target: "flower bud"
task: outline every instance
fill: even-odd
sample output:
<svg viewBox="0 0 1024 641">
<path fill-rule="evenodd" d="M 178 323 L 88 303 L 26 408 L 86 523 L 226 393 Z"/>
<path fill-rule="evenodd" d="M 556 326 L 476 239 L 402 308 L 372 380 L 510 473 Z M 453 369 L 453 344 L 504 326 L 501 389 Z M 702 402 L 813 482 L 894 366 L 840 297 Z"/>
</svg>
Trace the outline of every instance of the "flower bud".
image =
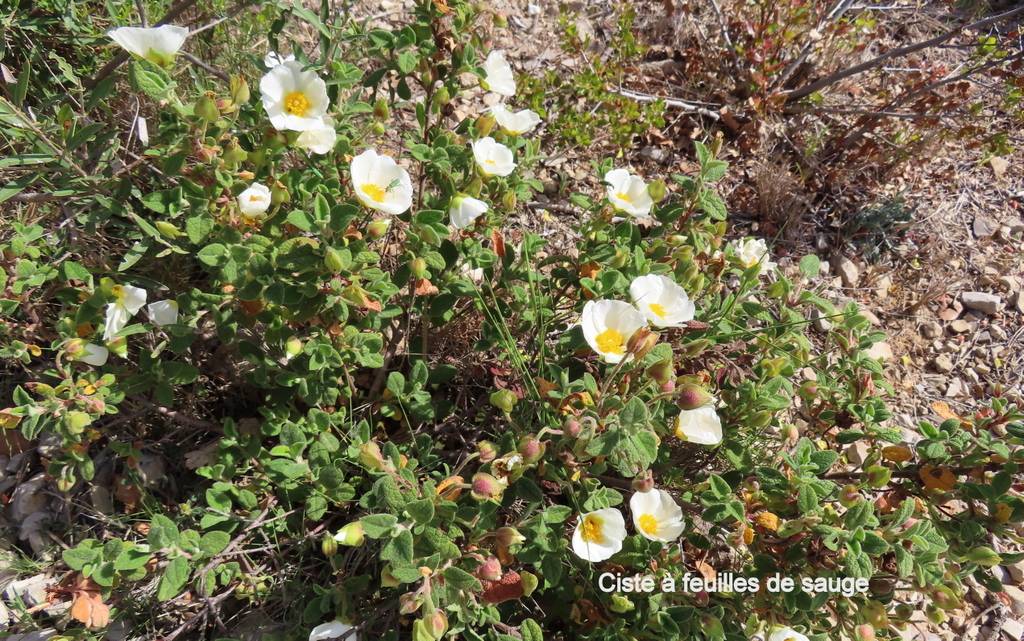
<svg viewBox="0 0 1024 641">
<path fill-rule="evenodd" d="M 768 410 L 762 410 L 757 412 L 756 412 L 751 416 L 750 423 L 751 427 L 758 428 L 763 428 L 769 425 L 774 417 L 774 413 Z"/>
<path fill-rule="evenodd" d="M 321 545 L 322 553 L 327 557 L 332 557 L 337 553 L 338 543 L 334 536 L 327 534 L 322 538 Z"/>
<path fill-rule="evenodd" d="M 389 588 L 398 587 L 400 584 L 399 580 L 392 574 L 390 563 L 382 567 L 380 579 L 382 587 Z"/>
<path fill-rule="evenodd" d="M 653 473 L 649 470 L 646 471 L 632 480 L 631 485 L 634 492 L 647 492 L 654 488 Z"/>
<path fill-rule="evenodd" d="M 302 340 L 296 337 L 291 337 L 286 341 L 285 348 L 285 352 L 290 360 L 302 352 L 304 346 Z"/>
<path fill-rule="evenodd" d="M 781 435 L 788 443 L 796 443 L 800 436 L 799 428 L 794 423 L 787 423 L 782 426 Z"/>
<path fill-rule="evenodd" d="M 379 446 L 375 441 L 369 441 L 361 446 L 358 458 L 361 464 L 371 471 L 382 471 L 385 467 L 385 461 Z"/>
<path fill-rule="evenodd" d="M 818 391 L 818 386 L 816 381 L 805 381 L 800 386 L 798 390 L 799 396 L 805 401 L 809 402 L 816 398 Z"/>
<path fill-rule="evenodd" d="M 517 203 L 517 198 L 515 192 L 509 190 L 504 193 L 502 197 L 502 204 L 505 209 L 510 211 L 514 209 Z"/>
<path fill-rule="evenodd" d="M 244 76 L 240 75 L 236 75 L 231 77 L 229 82 L 230 92 L 232 102 L 238 105 L 244 104 L 248 102 L 250 97 L 250 88 Z"/>
<path fill-rule="evenodd" d="M 436 104 L 443 106 L 448 104 L 451 100 L 451 95 L 449 89 L 445 86 L 441 86 L 436 90 L 434 97 Z"/>
<path fill-rule="evenodd" d="M 504 14 L 498 13 L 494 13 L 492 18 L 493 24 L 496 28 L 503 29 L 508 28 L 508 22 L 507 18 Z"/>
<path fill-rule="evenodd" d="M 708 339 L 697 339 L 686 343 L 683 347 L 683 355 L 689 358 L 694 358 L 698 356 L 708 349 L 713 343 Z"/>
<path fill-rule="evenodd" d="M 194 112 L 196 116 L 208 122 L 215 122 L 220 116 L 220 112 L 217 106 L 213 92 L 207 92 L 197 100 L 194 106 Z"/>
<path fill-rule="evenodd" d="M 526 463 L 530 464 L 538 462 L 544 455 L 546 448 L 545 444 L 535 436 L 531 435 L 526 435 L 519 440 L 518 451 Z"/>
<path fill-rule="evenodd" d="M 446 500 L 454 501 L 458 499 L 462 491 L 461 485 L 465 482 L 462 476 L 454 475 L 445 479 L 438 484 L 435 491 L 437 495 Z"/>
<path fill-rule="evenodd" d="M 510 414 L 518 400 L 516 394 L 510 390 L 506 389 L 500 389 L 490 394 L 490 403 L 495 407 L 501 410 L 506 414 Z"/>
<path fill-rule="evenodd" d="M 249 154 L 237 143 L 237 140 L 232 140 L 226 147 L 223 156 L 224 163 L 231 167 L 237 167 L 243 162 L 247 160 Z"/>
<path fill-rule="evenodd" d="M 475 573 L 476 577 L 482 580 L 488 580 L 495 581 L 500 579 L 503 573 L 500 561 L 494 556 L 486 558 L 483 563 L 476 569 Z"/>
<path fill-rule="evenodd" d="M 443 610 L 437 609 L 431 613 L 424 616 L 422 620 L 425 631 L 434 639 L 441 639 L 447 630 L 448 626 L 448 620 Z"/>
<path fill-rule="evenodd" d="M 390 115 L 390 110 L 386 98 L 378 98 L 374 105 L 373 111 L 374 117 L 380 120 L 387 120 Z"/>
<path fill-rule="evenodd" d="M 620 594 L 613 594 L 611 597 L 611 602 L 609 609 L 613 612 L 621 614 L 627 613 L 635 609 L 635 606 L 629 598 Z"/>
<path fill-rule="evenodd" d="M 677 405 L 684 410 L 693 410 L 708 404 L 712 401 L 711 395 L 701 387 L 695 384 L 687 383 L 680 387 L 677 394 Z"/>
<path fill-rule="evenodd" d="M 492 442 L 485 440 L 478 442 L 477 447 L 479 458 L 482 463 L 488 463 L 496 459 L 498 452 L 496 447 Z"/>
<path fill-rule="evenodd" d="M 285 185 L 277 180 L 271 189 L 271 204 L 274 206 L 278 206 L 284 203 L 287 203 L 291 201 L 291 197 L 289 192 Z"/>
<path fill-rule="evenodd" d="M 483 183 L 479 176 L 475 176 L 466 186 L 464 190 L 464 194 L 474 197 L 478 197 L 480 194 L 483 187 Z"/>
<path fill-rule="evenodd" d="M 382 135 L 386 133 L 387 129 L 385 125 L 381 122 L 374 122 L 371 126 L 371 131 L 378 135 Z"/>
<path fill-rule="evenodd" d="M 523 597 L 529 597 L 539 585 L 539 581 L 538 577 L 527 571 L 523 571 L 520 575 L 523 592 Z"/>
<path fill-rule="evenodd" d="M 659 334 L 651 331 L 645 327 L 641 327 L 632 334 L 627 343 L 627 350 L 638 359 L 642 359 L 657 343 L 660 338 Z"/>
<path fill-rule="evenodd" d="M 484 137 L 490 134 L 494 127 L 496 121 L 493 115 L 489 113 L 486 113 L 477 118 L 475 123 L 477 135 L 480 137 Z"/>
<path fill-rule="evenodd" d="M 669 381 L 674 379 L 675 372 L 671 359 L 664 359 L 647 368 L 648 375 L 662 386 Z"/>
<path fill-rule="evenodd" d="M 496 540 L 501 545 L 507 547 L 524 543 L 527 539 L 518 530 L 512 527 L 505 526 L 498 529 L 495 533 Z"/>
<path fill-rule="evenodd" d="M 413 275 L 418 278 L 425 278 L 428 274 L 428 267 L 426 261 L 422 258 L 417 257 L 410 262 L 410 270 Z"/>
<path fill-rule="evenodd" d="M 655 203 L 661 202 L 667 196 L 667 185 L 663 180 L 659 179 L 649 182 L 647 189 L 649 195 Z"/>
<path fill-rule="evenodd" d="M 182 232 L 174 225 L 166 221 L 154 221 L 154 225 L 164 238 L 174 239 L 180 236 Z"/>
<path fill-rule="evenodd" d="M 876 636 L 874 627 L 869 624 L 862 624 L 855 627 L 855 641 L 876 641 Z"/>
<path fill-rule="evenodd" d="M 859 502 L 862 498 L 856 485 L 851 484 L 847 484 L 841 490 L 839 498 L 841 505 L 848 508 Z"/>
<path fill-rule="evenodd" d="M 889 482 L 891 478 L 891 471 L 886 467 L 874 465 L 869 467 L 865 470 L 867 474 L 867 481 L 870 486 L 877 489 L 886 486 Z"/>
<path fill-rule="evenodd" d="M 364 529 L 362 523 L 358 521 L 354 521 L 341 528 L 334 537 L 335 541 L 340 544 L 351 547 L 358 547 L 362 545 L 365 539 Z"/>
<path fill-rule="evenodd" d="M 474 475 L 471 482 L 471 494 L 475 500 L 482 501 L 489 500 L 500 501 L 505 488 L 503 484 L 497 478 L 492 475 L 480 472 Z"/>
<path fill-rule="evenodd" d="M 368 236 L 374 239 L 379 239 L 385 236 L 389 228 L 390 221 L 386 219 L 377 219 L 370 222 L 367 226 L 367 232 Z"/>
<path fill-rule="evenodd" d="M 568 417 L 563 424 L 563 433 L 570 438 L 575 438 L 579 436 L 582 430 L 582 426 L 578 420 L 574 417 Z"/>
<path fill-rule="evenodd" d="M 670 394 L 674 393 L 676 386 L 675 380 L 670 379 L 659 386 L 659 391 L 665 394 Z"/>
</svg>

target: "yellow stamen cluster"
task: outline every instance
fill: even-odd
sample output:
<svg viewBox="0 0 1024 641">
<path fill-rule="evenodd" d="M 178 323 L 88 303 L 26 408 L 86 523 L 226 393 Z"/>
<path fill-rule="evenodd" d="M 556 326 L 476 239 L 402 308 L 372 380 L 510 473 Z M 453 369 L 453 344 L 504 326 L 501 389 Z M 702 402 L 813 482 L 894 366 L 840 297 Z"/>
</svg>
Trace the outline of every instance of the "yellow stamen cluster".
<svg viewBox="0 0 1024 641">
<path fill-rule="evenodd" d="M 602 353 L 621 354 L 625 354 L 625 338 L 622 333 L 614 329 L 609 328 L 597 335 L 596 340 L 599 349 Z"/>
<path fill-rule="evenodd" d="M 303 92 L 295 91 L 286 95 L 284 101 L 284 108 L 287 113 L 297 116 L 304 117 L 312 105 L 308 97 Z"/>
</svg>

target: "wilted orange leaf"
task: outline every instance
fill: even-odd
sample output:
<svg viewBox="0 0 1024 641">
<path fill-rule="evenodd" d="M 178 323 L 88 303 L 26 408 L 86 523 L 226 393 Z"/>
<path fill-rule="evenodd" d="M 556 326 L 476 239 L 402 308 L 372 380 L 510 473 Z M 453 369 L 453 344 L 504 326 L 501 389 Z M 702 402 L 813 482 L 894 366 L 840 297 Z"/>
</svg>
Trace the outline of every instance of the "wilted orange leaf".
<svg viewBox="0 0 1024 641">
<path fill-rule="evenodd" d="M 428 296 L 437 294 L 439 290 L 429 280 L 424 278 L 425 279 L 419 279 L 414 290 L 415 295 L 420 296 Z"/>
<path fill-rule="evenodd" d="M 959 416 L 951 410 L 948 404 L 942 401 L 934 401 L 931 405 L 932 410 L 941 418 L 944 420 L 955 419 L 960 420 Z"/>
<path fill-rule="evenodd" d="M 91 628 L 99 628 L 104 627 L 109 623 L 110 615 L 110 608 L 103 602 L 98 585 L 91 580 L 79 577 L 73 589 L 73 599 L 70 613 L 72 618 Z"/>
</svg>

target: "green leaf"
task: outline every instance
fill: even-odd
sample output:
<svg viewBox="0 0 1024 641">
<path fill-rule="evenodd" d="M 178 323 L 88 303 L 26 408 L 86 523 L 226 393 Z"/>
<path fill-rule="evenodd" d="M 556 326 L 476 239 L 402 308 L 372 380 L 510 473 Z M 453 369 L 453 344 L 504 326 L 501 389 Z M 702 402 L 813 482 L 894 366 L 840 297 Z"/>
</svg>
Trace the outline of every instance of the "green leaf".
<svg viewBox="0 0 1024 641">
<path fill-rule="evenodd" d="M 543 641 L 544 638 L 542 629 L 536 621 L 530 618 L 528 618 L 523 620 L 519 627 L 522 641 Z"/>
<path fill-rule="evenodd" d="M 469 573 L 455 566 L 452 566 L 444 570 L 443 574 L 446 584 L 457 590 L 461 590 L 475 592 L 481 590 L 482 586 L 477 578 Z"/>
<path fill-rule="evenodd" d="M 199 547 L 202 552 L 210 557 L 218 554 L 224 550 L 230 543 L 230 537 L 227 532 L 219 531 L 211 531 L 202 535 L 199 542 Z"/>
<path fill-rule="evenodd" d="M 373 539 L 379 539 L 384 537 L 390 535 L 398 520 L 396 516 L 389 514 L 376 514 L 363 517 L 360 521 L 363 526 L 365 535 Z"/>
<path fill-rule="evenodd" d="M 153 515 L 150 525 L 150 530 L 148 534 L 148 542 L 152 550 L 156 551 L 176 545 L 178 543 L 180 535 L 176 524 L 167 517 L 161 514 Z"/>
<path fill-rule="evenodd" d="M 405 507 L 407 513 L 419 524 L 427 524 L 434 518 L 434 505 L 431 499 L 421 499 L 408 503 Z"/>
<path fill-rule="evenodd" d="M 129 79 L 134 89 L 140 91 L 157 100 L 163 100 L 168 97 L 175 85 L 166 71 L 155 65 L 135 59 L 129 66 Z"/>
<path fill-rule="evenodd" d="M 808 485 L 803 485 L 798 492 L 797 502 L 800 510 L 803 514 L 808 514 L 814 512 L 818 506 L 818 501 L 817 496 L 812 488 Z"/>
<path fill-rule="evenodd" d="M 710 491 L 715 498 L 722 499 L 730 495 L 732 491 L 731 486 L 719 475 L 713 473 L 708 477 Z"/>
<path fill-rule="evenodd" d="M 74 548 L 67 549 L 62 552 L 62 557 L 64 561 L 72 570 L 81 571 L 85 566 L 95 562 L 99 559 L 100 551 L 98 548 L 85 547 L 87 541 Z"/>
<path fill-rule="evenodd" d="M 178 595 L 187 582 L 190 574 L 188 562 L 185 558 L 179 556 L 174 559 L 168 564 L 160 581 L 157 592 L 157 599 L 161 601 L 166 601 Z"/>
<path fill-rule="evenodd" d="M 152 557 L 151 552 L 135 547 L 131 547 L 122 551 L 116 558 L 114 562 L 114 568 L 119 571 L 129 571 L 138 569 L 144 567 Z"/>
<path fill-rule="evenodd" d="M 802 275 L 807 278 L 812 278 L 817 277 L 820 271 L 821 260 L 814 254 L 809 254 L 802 258 L 799 263 L 799 269 Z"/>
<path fill-rule="evenodd" d="M 413 560 L 413 539 L 411 531 L 407 530 L 401 530 L 398 535 L 388 541 L 382 549 L 380 555 L 381 560 L 390 561 L 395 563 L 410 564 Z"/>
</svg>

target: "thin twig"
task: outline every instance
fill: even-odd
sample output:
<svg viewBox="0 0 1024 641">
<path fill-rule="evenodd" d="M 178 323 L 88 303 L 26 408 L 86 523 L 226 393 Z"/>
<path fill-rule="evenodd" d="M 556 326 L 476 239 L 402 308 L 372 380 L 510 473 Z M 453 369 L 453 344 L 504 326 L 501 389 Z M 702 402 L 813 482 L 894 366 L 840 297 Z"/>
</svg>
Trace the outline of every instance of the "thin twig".
<svg viewBox="0 0 1024 641">
<path fill-rule="evenodd" d="M 716 121 L 720 119 L 720 114 L 709 109 L 676 98 L 659 96 L 642 93 L 620 87 L 613 92 L 626 97 L 641 102 L 654 102 L 659 100 L 663 101 L 666 106 L 702 115 Z"/>
<path fill-rule="evenodd" d="M 985 19 L 961 26 L 933 38 L 917 43 L 893 49 L 872 59 L 834 73 L 804 86 L 785 93 L 787 102 L 793 102 L 849 77 L 859 74 L 879 66 L 889 60 L 940 44 L 967 30 L 976 30 L 1007 19 L 1024 12 L 1024 5 Z"/>
<path fill-rule="evenodd" d="M 229 75 L 215 68 L 199 59 L 187 52 L 182 51 L 178 54 L 191 63 L 203 69 L 212 75 L 213 75 L 226 82 L 230 81 Z"/>
</svg>

